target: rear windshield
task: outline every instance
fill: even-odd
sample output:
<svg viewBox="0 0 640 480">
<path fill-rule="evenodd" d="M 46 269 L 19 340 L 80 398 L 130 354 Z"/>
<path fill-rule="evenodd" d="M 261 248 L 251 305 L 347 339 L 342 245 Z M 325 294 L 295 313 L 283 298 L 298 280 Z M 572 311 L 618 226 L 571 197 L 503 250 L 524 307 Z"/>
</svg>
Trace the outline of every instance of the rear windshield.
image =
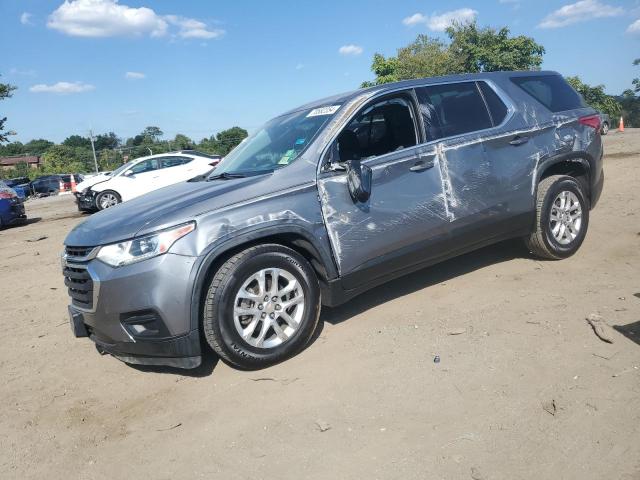
<svg viewBox="0 0 640 480">
<path fill-rule="evenodd" d="M 553 112 L 558 112 L 575 109 L 582 108 L 586 106 L 581 96 L 559 75 L 543 75 L 541 76 L 520 76 L 510 78 L 514 83 Z"/>
</svg>

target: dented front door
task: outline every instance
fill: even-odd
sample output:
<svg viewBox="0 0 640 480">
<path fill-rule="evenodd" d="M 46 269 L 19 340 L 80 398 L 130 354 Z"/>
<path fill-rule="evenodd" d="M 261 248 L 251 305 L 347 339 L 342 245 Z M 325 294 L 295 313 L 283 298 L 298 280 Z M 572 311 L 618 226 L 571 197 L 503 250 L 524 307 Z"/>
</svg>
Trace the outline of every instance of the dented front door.
<svg viewBox="0 0 640 480">
<path fill-rule="evenodd" d="M 319 174 L 318 185 L 324 218 L 338 267 L 348 289 L 372 282 L 377 278 L 420 262 L 421 258 L 431 255 L 430 247 L 444 241 L 449 223 L 443 200 L 443 188 L 435 145 L 421 145 L 362 161 L 372 169 L 372 191 L 370 199 L 365 203 L 354 203 L 348 191 L 345 172 L 328 172 Z"/>
</svg>

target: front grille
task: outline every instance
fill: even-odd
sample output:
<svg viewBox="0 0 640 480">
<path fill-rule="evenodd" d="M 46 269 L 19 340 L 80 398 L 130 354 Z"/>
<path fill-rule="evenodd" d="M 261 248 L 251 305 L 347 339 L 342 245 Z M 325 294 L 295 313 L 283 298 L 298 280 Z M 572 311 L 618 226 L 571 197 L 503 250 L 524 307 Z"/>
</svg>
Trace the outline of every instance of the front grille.
<svg viewBox="0 0 640 480">
<path fill-rule="evenodd" d="M 86 257 L 90 254 L 94 247 L 83 247 L 69 246 L 65 246 L 65 252 L 68 257 L 77 257 L 81 258 Z"/>
<path fill-rule="evenodd" d="M 63 268 L 64 282 L 68 289 L 68 293 L 72 300 L 73 305 L 81 308 L 90 309 L 93 307 L 93 292 L 94 288 L 93 281 L 86 268 L 79 266 L 66 266 Z"/>
</svg>

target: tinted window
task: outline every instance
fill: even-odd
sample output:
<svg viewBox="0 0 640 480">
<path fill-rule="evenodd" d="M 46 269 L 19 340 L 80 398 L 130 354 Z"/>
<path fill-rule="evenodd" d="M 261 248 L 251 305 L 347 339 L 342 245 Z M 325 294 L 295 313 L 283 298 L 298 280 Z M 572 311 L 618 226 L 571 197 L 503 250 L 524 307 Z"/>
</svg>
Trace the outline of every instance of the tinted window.
<svg viewBox="0 0 640 480">
<path fill-rule="evenodd" d="M 493 89 L 485 82 L 478 82 L 478 83 L 488 107 L 494 126 L 502 123 L 507 114 L 508 110 L 506 106 Z"/>
<path fill-rule="evenodd" d="M 175 166 L 183 165 L 188 163 L 193 159 L 189 157 L 174 156 L 169 157 L 164 157 L 160 159 L 160 168 L 167 168 Z"/>
<path fill-rule="evenodd" d="M 141 162 L 135 165 L 131 169 L 134 174 L 139 174 L 151 171 L 158 169 L 158 159 L 150 159 Z"/>
<path fill-rule="evenodd" d="M 421 105 L 421 111 L 427 131 L 427 139 L 432 140 L 490 128 L 492 124 L 487 109 L 474 81 L 473 82 L 455 83 L 416 88 L 416 93 Z"/>
<path fill-rule="evenodd" d="M 403 98 L 392 98 L 374 104 L 366 108 L 352 120 L 338 138 L 337 146 L 340 161 L 344 161 L 378 156 L 401 149 L 417 145 L 417 139 L 412 109 L 408 101 Z"/>
<path fill-rule="evenodd" d="M 582 97 L 559 75 L 546 75 L 544 76 L 534 76 L 512 77 L 511 80 L 526 92 L 545 106 L 552 112 L 557 112 L 585 107 Z"/>
</svg>

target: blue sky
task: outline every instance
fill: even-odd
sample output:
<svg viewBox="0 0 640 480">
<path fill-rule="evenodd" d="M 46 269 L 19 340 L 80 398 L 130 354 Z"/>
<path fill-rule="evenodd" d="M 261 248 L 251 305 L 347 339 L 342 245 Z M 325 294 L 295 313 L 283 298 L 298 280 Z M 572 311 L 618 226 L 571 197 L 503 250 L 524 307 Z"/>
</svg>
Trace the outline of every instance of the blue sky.
<svg viewBox="0 0 640 480">
<path fill-rule="evenodd" d="M 12 99 L 0 102 L 0 116 L 8 116 L 7 127 L 16 131 L 15 141 L 42 137 L 59 142 L 69 135 L 113 131 L 123 138 L 137 134 L 148 125 L 158 125 L 168 138 L 182 132 L 196 140 L 235 125 L 252 130 L 273 116 L 295 106 L 328 95 L 357 88 L 362 81 L 371 78 L 370 65 L 373 52 L 390 55 L 422 33 L 443 37 L 442 29 L 453 17 L 464 21 L 475 17 L 480 25 L 508 26 L 514 34 L 531 35 L 547 49 L 543 67 L 579 77 L 591 84 L 604 84 L 608 93 L 619 93 L 630 86 L 632 78 L 640 75 L 640 67 L 631 66 L 633 59 L 640 56 L 640 0 L 502 0 L 433 2 L 408 0 L 295 1 L 291 0 L 176 1 L 126 0 L 0 0 L 0 40 L 3 48 L 0 72 L 2 79 L 19 87 Z"/>
</svg>

